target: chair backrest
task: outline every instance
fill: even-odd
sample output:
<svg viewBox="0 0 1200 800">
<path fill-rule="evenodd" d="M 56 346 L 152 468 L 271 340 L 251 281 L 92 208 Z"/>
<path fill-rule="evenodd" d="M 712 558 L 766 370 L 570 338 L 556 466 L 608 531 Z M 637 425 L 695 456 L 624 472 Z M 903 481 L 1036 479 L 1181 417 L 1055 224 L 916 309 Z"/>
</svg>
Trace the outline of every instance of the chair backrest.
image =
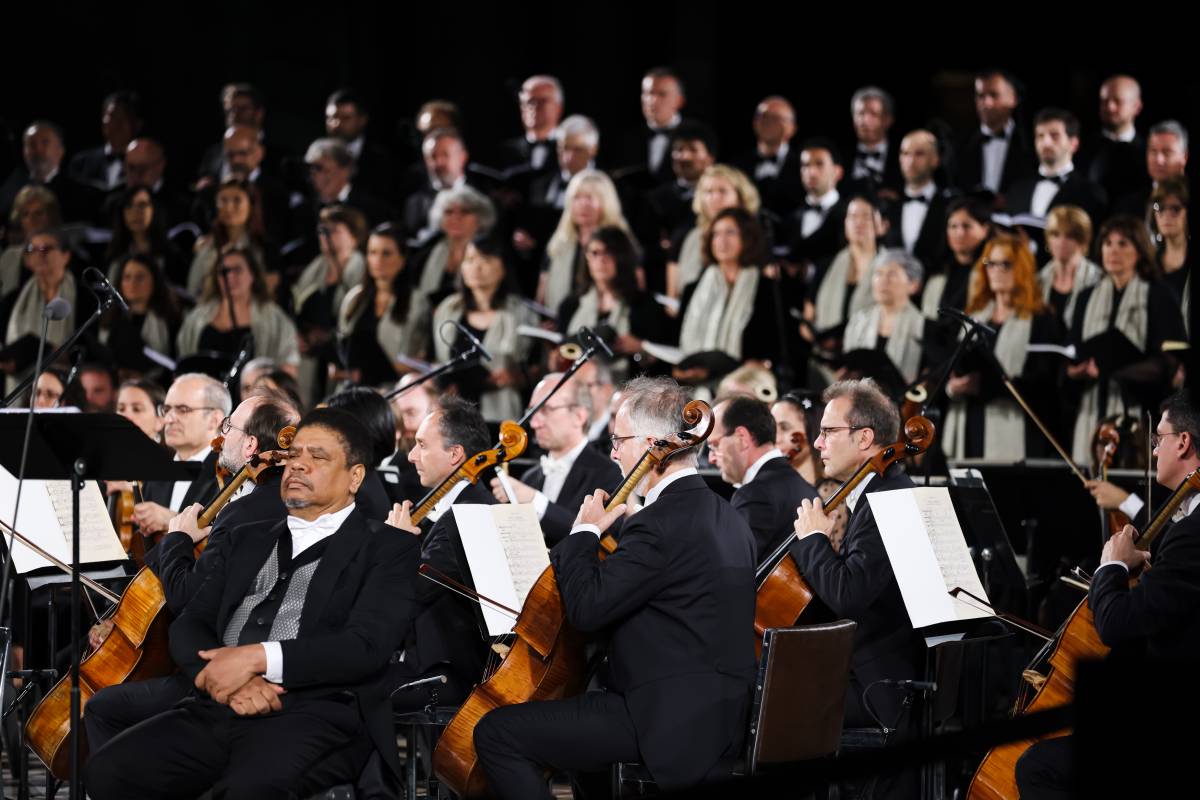
<svg viewBox="0 0 1200 800">
<path fill-rule="evenodd" d="M 853 621 L 841 620 L 830 623 L 767 630 L 765 634 L 747 745 L 747 768 L 751 775 L 766 766 L 830 756 L 837 751 L 842 729 L 851 653 L 856 625 Z"/>
</svg>

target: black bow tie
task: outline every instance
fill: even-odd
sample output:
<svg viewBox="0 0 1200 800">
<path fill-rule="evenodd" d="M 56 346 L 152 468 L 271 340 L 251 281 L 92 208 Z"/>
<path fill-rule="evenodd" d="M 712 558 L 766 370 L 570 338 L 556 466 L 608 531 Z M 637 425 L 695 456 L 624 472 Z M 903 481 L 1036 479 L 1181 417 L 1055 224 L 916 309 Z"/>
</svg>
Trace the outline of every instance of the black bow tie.
<svg viewBox="0 0 1200 800">
<path fill-rule="evenodd" d="M 872 150 L 861 147 L 857 149 L 857 154 L 861 157 L 880 160 L 883 160 L 885 155 L 883 151 Z"/>
<path fill-rule="evenodd" d="M 995 141 L 1007 141 L 1008 137 L 1005 133 L 997 134 L 986 132 L 981 132 L 982 138 L 984 143 Z"/>
<path fill-rule="evenodd" d="M 1040 181 L 1048 181 L 1056 184 L 1060 186 L 1064 185 L 1068 178 L 1066 174 L 1053 176 L 1040 176 Z"/>
<path fill-rule="evenodd" d="M 804 211 L 814 211 L 818 213 L 824 213 L 824 208 L 819 204 L 805 202 L 802 207 Z"/>
<path fill-rule="evenodd" d="M 924 195 L 915 195 L 917 196 L 905 195 L 905 203 L 911 202 L 915 202 L 924 204 L 928 204 L 931 199 Z"/>
</svg>

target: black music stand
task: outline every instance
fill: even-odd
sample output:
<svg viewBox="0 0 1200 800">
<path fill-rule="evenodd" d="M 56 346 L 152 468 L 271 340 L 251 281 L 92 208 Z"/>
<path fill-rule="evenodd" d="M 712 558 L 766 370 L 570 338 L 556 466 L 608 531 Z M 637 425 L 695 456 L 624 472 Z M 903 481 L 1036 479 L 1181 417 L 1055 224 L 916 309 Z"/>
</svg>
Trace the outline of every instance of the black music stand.
<svg viewBox="0 0 1200 800">
<path fill-rule="evenodd" d="M 80 553 L 79 494 L 85 480 L 188 480 L 192 471 L 182 462 L 174 461 L 171 455 L 125 417 L 109 414 L 34 413 L 25 479 L 70 480 L 72 489 L 72 569 L 71 592 L 72 679 L 70 725 L 71 735 L 70 800 L 82 800 L 79 781 L 79 738 L 75 735 L 80 719 L 79 671 L 81 631 L 79 570 Z M 0 463 L 14 475 L 19 473 L 22 447 L 28 414 L 23 412 L 0 414 Z"/>
</svg>

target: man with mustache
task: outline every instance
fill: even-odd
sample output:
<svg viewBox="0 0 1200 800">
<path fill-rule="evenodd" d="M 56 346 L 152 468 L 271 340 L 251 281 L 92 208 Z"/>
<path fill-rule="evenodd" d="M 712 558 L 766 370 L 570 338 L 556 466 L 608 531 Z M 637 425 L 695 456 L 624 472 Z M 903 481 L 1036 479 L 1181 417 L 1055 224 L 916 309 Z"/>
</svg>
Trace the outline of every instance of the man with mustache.
<svg viewBox="0 0 1200 800">
<path fill-rule="evenodd" d="M 223 567 L 210 575 L 170 630 L 171 656 L 195 685 L 189 699 L 114 738 L 90 759 L 84 776 L 91 798 L 195 796 L 207 790 L 226 798 L 309 796 L 320 789 L 355 779 L 374 749 L 397 777 L 400 770 L 383 676 L 396 644 L 407 637 L 413 612 L 419 546 L 416 540 L 360 515 L 353 500 L 371 459 L 370 437 L 353 416 L 335 409 L 317 409 L 302 420 L 289 452 L 281 486 L 288 519 L 273 526 L 248 525 L 231 534 L 231 546 Z M 183 513 L 172 527 L 189 528 L 195 524 L 195 507 Z"/>
</svg>

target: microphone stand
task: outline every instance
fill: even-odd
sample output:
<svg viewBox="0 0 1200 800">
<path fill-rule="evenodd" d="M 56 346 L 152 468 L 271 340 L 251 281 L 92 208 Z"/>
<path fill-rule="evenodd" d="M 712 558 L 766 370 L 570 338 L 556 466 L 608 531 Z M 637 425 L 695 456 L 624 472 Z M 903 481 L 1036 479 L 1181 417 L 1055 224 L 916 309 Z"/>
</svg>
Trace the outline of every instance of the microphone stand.
<svg viewBox="0 0 1200 800">
<path fill-rule="evenodd" d="M 563 374 L 551 391 L 536 404 L 528 409 L 517 424 L 524 427 L 527 423 L 551 398 L 589 359 L 593 357 L 598 349 L 605 353 L 609 358 L 613 358 L 613 352 L 603 340 L 589 328 L 581 327 L 578 332 L 579 337 L 588 343 L 579 356 Z"/>
<path fill-rule="evenodd" d="M 224 381 L 225 388 L 229 391 L 230 385 L 250 358 L 250 354 L 254 349 L 254 339 L 252 330 L 248 329 L 241 342 L 240 350 Z M 227 272 L 218 266 L 218 277 L 223 286 L 225 298 L 228 305 L 232 331 L 238 329 L 235 306 L 230 290 Z"/>
<path fill-rule="evenodd" d="M 929 391 L 921 408 L 921 416 L 929 416 L 930 410 L 939 396 L 944 392 L 952 371 L 955 366 L 965 353 L 968 346 L 978 337 L 981 341 L 984 349 L 990 353 L 991 349 L 987 347 L 986 334 L 990 329 L 977 322 L 972 320 L 966 335 L 960 338 L 950 358 L 945 364 L 931 391 Z M 932 465 L 927 452 L 924 462 L 924 485 L 928 486 L 930 482 Z M 965 323 L 965 319 L 958 320 Z"/>
<path fill-rule="evenodd" d="M 482 352 L 473 344 L 471 347 L 443 364 L 423 373 L 409 383 L 384 395 L 384 399 L 389 401 L 405 394 L 411 390 L 432 379 L 467 367 L 474 358 Z M 442 327 L 453 322 L 446 320 Z"/>
<path fill-rule="evenodd" d="M 107 294 L 103 297 L 93 292 L 98 301 L 98 306 L 89 318 L 66 339 L 63 343 L 44 359 L 43 363 L 52 364 L 64 353 L 70 349 L 86 330 L 99 321 L 104 312 L 110 307 L 113 301 L 112 297 Z M 0 406 L 5 408 L 11 407 L 36 380 L 38 374 L 34 373 L 28 376 L 11 392 L 5 397 Z"/>
</svg>

